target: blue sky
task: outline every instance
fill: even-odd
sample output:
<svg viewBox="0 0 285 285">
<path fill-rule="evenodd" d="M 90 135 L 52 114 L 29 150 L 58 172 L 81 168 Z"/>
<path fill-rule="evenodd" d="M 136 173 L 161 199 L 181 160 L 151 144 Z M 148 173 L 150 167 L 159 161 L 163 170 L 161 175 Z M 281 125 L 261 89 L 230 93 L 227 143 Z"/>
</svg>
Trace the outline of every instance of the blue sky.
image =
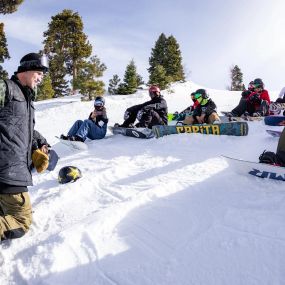
<svg viewBox="0 0 285 285">
<path fill-rule="evenodd" d="M 244 81 L 246 85 L 252 79 L 259 77 L 263 79 L 268 90 L 280 90 L 285 84 L 285 62 L 284 58 L 285 44 L 284 32 L 285 28 L 285 0 L 267 0 L 213 1 L 205 0 L 196 1 L 188 0 L 139 0 L 135 1 L 125 0 L 121 1 L 85 0 L 78 1 L 72 0 L 25 0 L 16 13 L 9 15 L 1 16 L 1 22 L 4 22 L 11 60 L 7 61 L 3 66 L 11 73 L 17 68 L 20 58 L 28 52 L 37 51 L 42 48 L 43 32 L 47 30 L 47 26 L 53 16 L 65 9 L 70 9 L 80 14 L 84 24 L 84 31 L 93 47 L 93 54 L 97 54 L 106 65 L 108 69 L 103 78 L 106 84 L 113 74 L 118 74 L 122 79 L 127 64 L 133 58 L 137 66 L 138 71 L 147 81 L 148 77 L 147 69 L 150 53 L 159 35 L 163 32 L 168 36 L 172 34 L 177 40 L 180 46 L 187 78 L 207 88 L 225 89 L 230 84 L 229 69 L 234 64 L 239 65 L 244 75 Z"/>
</svg>

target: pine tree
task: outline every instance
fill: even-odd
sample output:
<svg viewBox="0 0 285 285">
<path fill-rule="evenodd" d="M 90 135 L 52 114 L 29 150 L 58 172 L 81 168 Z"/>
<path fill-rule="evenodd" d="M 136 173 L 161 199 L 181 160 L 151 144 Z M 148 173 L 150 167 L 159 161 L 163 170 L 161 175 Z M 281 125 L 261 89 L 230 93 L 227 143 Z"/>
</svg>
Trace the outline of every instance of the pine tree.
<svg viewBox="0 0 285 285">
<path fill-rule="evenodd" d="M 77 75 L 82 61 L 86 59 L 91 55 L 92 51 L 92 47 L 88 41 L 86 36 L 83 32 L 83 23 L 81 18 L 78 13 L 75 13 L 71 10 L 65 9 L 60 13 L 52 17 L 51 21 L 48 25 L 48 30 L 44 34 L 45 39 L 44 42 L 44 52 L 49 55 L 50 60 L 52 61 L 54 56 L 57 55 L 63 59 L 63 64 L 66 74 L 72 76 L 72 81 L 76 82 Z M 53 82 L 54 87 L 54 78 L 52 78 Z M 74 86 L 72 86 L 73 92 L 74 90 Z"/>
<path fill-rule="evenodd" d="M 54 55 L 50 61 L 49 62 L 49 72 L 51 79 L 52 83 L 52 87 L 55 92 L 54 97 L 59 97 L 63 96 L 68 95 L 69 92 L 68 87 L 68 82 L 65 78 L 66 74 L 66 69 L 64 64 L 64 60 L 63 56 L 58 55 Z"/>
<path fill-rule="evenodd" d="M 240 68 L 236 65 L 232 67 L 231 66 L 230 73 L 231 79 L 231 83 L 230 90 L 233 91 L 241 91 L 245 89 L 245 87 L 243 83 L 243 73 L 242 73 Z"/>
<path fill-rule="evenodd" d="M 49 74 L 46 74 L 43 79 L 43 80 L 39 86 L 38 85 L 37 92 L 36 101 L 44 100 L 53 98 L 55 93 L 55 92 L 52 87 L 52 82 Z"/>
<path fill-rule="evenodd" d="M 125 95 L 129 94 L 127 90 L 127 85 L 125 83 L 121 83 L 118 85 L 117 94 L 121 95 Z"/>
<path fill-rule="evenodd" d="M 101 95 L 105 92 L 104 87 L 105 86 L 104 82 L 100 80 L 96 80 L 96 78 L 101 77 L 102 77 L 104 72 L 106 69 L 105 63 L 101 63 L 100 59 L 96 56 L 92 56 L 89 60 L 90 61 L 83 61 L 78 65 L 79 69 L 78 75 L 75 82 L 73 82 L 73 86 L 75 86 L 77 90 L 78 89 L 81 94 L 88 96 L 89 100 L 93 100 L 96 96 Z"/>
<path fill-rule="evenodd" d="M 153 73 L 156 66 L 159 65 L 163 66 L 164 67 L 167 61 L 166 56 L 166 51 L 167 39 L 164 33 L 162 33 L 159 37 L 155 44 L 154 48 L 152 48 L 151 55 L 151 56 L 149 59 L 150 68 L 148 70 L 151 75 Z"/>
<path fill-rule="evenodd" d="M 109 80 L 108 93 L 112 95 L 117 94 L 118 94 L 118 86 L 121 80 L 117 74 L 116 74 L 112 76 L 114 77 L 113 78 Z"/>
<path fill-rule="evenodd" d="M 186 80 L 185 79 L 182 63 L 182 58 L 180 49 L 178 44 L 175 38 L 172 35 L 168 37 L 167 42 L 165 54 L 166 60 L 164 67 L 166 71 L 167 76 L 171 77 L 171 81 L 173 82 L 182 80 Z"/>
<path fill-rule="evenodd" d="M 22 4 L 23 0 L 1 0 L 0 3 L 0 14 L 10 14 L 16 11 L 17 11 L 18 7 Z"/>
<path fill-rule="evenodd" d="M 171 78 L 170 77 L 166 75 L 166 71 L 164 67 L 161 65 L 157 65 L 154 70 L 151 74 L 149 78 L 149 82 L 150 84 L 159 86 L 162 90 L 167 88 L 168 87 L 170 82 L 171 82 Z"/>
<path fill-rule="evenodd" d="M 137 86 L 143 85 L 144 83 L 142 76 L 139 74 L 137 74 Z"/>
<path fill-rule="evenodd" d="M 8 72 L 4 70 L 2 66 L 1 65 L 2 64 L 4 63 L 5 59 L 9 59 L 10 57 L 8 50 L 7 42 L 6 37 L 4 30 L 4 24 L 0 22 L 0 78 L 5 79 L 9 78 L 8 77 Z"/>
<path fill-rule="evenodd" d="M 156 81 L 161 81 L 169 82 L 164 84 L 167 87 L 168 83 L 183 80 L 185 80 L 185 77 L 182 64 L 182 59 L 181 52 L 179 48 L 179 45 L 176 40 L 172 35 L 167 38 L 162 32 L 155 44 L 155 47 L 152 49 L 151 56 L 149 59 L 150 68 L 148 70 L 150 79 L 149 83 Z M 158 74 L 160 77 L 156 79 L 154 74 Z M 162 80 L 161 76 L 165 76 L 165 79 Z M 158 65 L 162 66 L 156 70 L 156 69 Z M 160 68 L 163 67 L 164 71 Z"/>
<path fill-rule="evenodd" d="M 137 75 L 135 63 L 133 59 L 132 59 L 128 65 L 127 65 L 124 77 L 124 81 L 123 84 L 120 84 L 118 90 L 118 94 L 132 94 L 136 92 L 137 88 Z M 122 92 L 124 93 L 121 93 Z"/>
</svg>

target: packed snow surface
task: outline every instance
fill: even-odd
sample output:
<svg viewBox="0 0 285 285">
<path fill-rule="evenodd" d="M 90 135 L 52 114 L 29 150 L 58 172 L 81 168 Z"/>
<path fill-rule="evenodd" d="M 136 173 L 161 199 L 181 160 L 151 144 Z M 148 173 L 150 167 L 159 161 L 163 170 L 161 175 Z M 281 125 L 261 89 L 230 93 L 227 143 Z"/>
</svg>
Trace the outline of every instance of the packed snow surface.
<svg viewBox="0 0 285 285">
<path fill-rule="evenodd" d="M 2 263 L 0 271 L 0 284 L 32 285 L 110 284 L 133 285 L 196 284 L 242 285 L 285 284 L 285 182 L 268 181 L 235 173 L 221 155 L 256 161 L 264 149 L 275 151 L 279 139 L 268 136 L 266 129 L 282 130 L 282 127 L 268 127 L 262 122 L 249 122 L 249 135 L 244 137 L 185 134 L 167 136 L 159 139 L 142 140 L 109 133 L 101 140 L 87 142 L 89 149 L 85 151 L 75 151 L 61 144 L 55 137 L 67 131 L 76 119 L 87 119 L 93 107 L 93 102 L 81 102 L 79 96 L 36 102 L 36 129 L 42 133 L 61 157 L 55 171 L 42 174 L 34 173 L 34 186 L 29 188 L 33 206 L 33 224 L 30 230 L 23 238 L 2 244 L 0 256 Z M 135 95 L 121 96 L 105 96 L 110 126 L 122 122 L 124 110 L 128 107 L 149 100 L 147 90 L 140 90 Z M 180 111 L 191 105 L 190 93 L 200 87 L 191 82 L 173 84 L 171 93 L 163 91 L 169 107 L 169 112 Z M 235 92 L 207 89 L 218 107 L 218 111 L 231 110 L 239 101 L 241 92 Z M 67 165 L 78 166 L 84 176 L 76 182 L 62 185 L 57 182 L 59 168 Z M 278 94 L 270 91 L 271 99 L 275 100 Z"/>
</svg>

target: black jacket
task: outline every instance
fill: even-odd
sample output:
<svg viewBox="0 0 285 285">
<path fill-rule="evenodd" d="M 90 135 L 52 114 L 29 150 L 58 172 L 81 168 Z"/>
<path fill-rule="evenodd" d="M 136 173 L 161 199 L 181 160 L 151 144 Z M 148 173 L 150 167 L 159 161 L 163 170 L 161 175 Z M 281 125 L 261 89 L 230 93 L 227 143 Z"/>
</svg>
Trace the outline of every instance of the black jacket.
<svg viewBox="0 0 285 285">
<path fill-rule="evenodd" d="M 35 94 L 33 90 L 28 87 L 23 87 L 15 75 L 9 80 L 5 80 L 2 86 L 6 87 L 4 104 L 0 104 L 0 183 L 4 183 L 9 185 L 22 186 L 27 186 L 32 185 L 32 174 L 31 176 L 32 162 L 31 158 L 32 150 L 48 143 L 40 134 L 34 130 L 35 119 L 34 118 L 34 108 L 33 101 Z"/>
<path fill-rule="evenodd" d="M 143 109 L 148 111 L 149 110 L 155 110 L 165 124 L 167 125 L 168 121 L 168 117 L 167 116 L 168 112 L 167 103 L 165 99 L 160 95 L 161 96 L 156 96 L 152 99 L 151 100 L 141 104 L 133 106 L 126 110 L 132 113 L 134 112 L 137 113 L 138 111 Z"/>
<path fill-rule="evenodd" d="M 211 115 L 212 113 L 216 112 L 216 104 L 210 99 L 208 99 L 208 102 L 204 105 L 203 106 L 199 104 L 194 110 L 193 113 L 193 117 L 200 116 L 203 114 L 207 115 L 205 116 L 207 117 Z"/>
</svg>

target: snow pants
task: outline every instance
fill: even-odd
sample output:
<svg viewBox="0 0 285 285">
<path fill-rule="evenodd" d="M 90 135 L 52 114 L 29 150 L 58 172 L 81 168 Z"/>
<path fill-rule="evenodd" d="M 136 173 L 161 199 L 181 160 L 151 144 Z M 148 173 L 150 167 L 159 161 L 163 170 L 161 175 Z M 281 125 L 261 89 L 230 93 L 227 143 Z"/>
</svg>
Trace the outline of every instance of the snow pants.
<svg viewBox="0 0 285 285">
<path fill-rule="evenodd" d="M 32 222 L 32 209 L 30 199 L 28 192 L 23 192 L 15 194 L 0 194 L 0 236 L 1 240 L 12 239 L 21 237 L 28 231 L 30 226 Z"/>
<path fill-rule="evenodd" d="M 68 136 L 75 136 L 75 135 L 80 137 L 84 140 L 87 138 L 92 139 L 90 140 L 100 139 L 104 138 L 106 134 L 107 130 L 107 124 L 104 124 L 101 128 L 97 125 L 91 120 L 88 119 L 83 121 L 81 120 L 77 120 L 71 128 L 68 133 Z"/>
<path fill-rule="evenodd" d="M 255 108 L 254 104 L 248 102 L 246 98 L 241 98 L 239 103 L 231 112 L 234 116 L 238 116 L 238 117 L 242 116 L 245 112 L 247 112 L 251 115 L 256 112 L 258 112 L 263 116 L 264 116 L 268 113 L 269 109 L 268 102 L 264 100 L 262 100 L 259 106 L 259 108 Z"/>
<path fill-rule="evenodd" d="M 208 116 L 205 117 L 205 123 L 210 124 L 211 124 L 216 121 L 220 121 L 220 119 L 217 113 L 215 112 L 214 112 Z M 190 116 L 186 116 L 183 122 L 183 124 L 191 125 L 194 124 L 198 124 L 198 122 L 192 115 Z"/>
</svg>

